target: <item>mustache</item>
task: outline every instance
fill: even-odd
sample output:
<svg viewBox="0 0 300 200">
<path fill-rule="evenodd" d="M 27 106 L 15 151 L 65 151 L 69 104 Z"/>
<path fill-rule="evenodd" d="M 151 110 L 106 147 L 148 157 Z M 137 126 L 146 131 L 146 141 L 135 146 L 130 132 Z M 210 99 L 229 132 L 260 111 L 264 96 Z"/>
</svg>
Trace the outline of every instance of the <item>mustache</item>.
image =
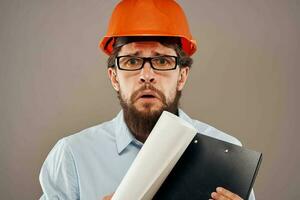
<svg viewBox="0 0 300 200">
<path fill-rule="evenodd" d="M 137 99 L 137 95 L 138 97 L 139 93 L 145 90 L 150 90 L 156 93 L 160 99 L 163 103 L 164 104 L 166 105 L 166 98 L 164 94 L 160 90 L 156 88 L 151 84 L 147 84 L 149 83 L 142 85 L 140 88 L 133 92 L 133 94 L 131 96 L 130 100 L 133 104 Z"/>
</svg>

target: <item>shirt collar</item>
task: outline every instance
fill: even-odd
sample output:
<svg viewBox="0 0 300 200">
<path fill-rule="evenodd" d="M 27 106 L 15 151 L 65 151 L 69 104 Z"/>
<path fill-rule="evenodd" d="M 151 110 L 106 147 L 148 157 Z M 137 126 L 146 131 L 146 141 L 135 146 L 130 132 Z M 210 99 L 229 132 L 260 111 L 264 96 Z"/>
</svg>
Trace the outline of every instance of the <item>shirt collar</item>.
<svg viewBox="0 0 300 200">
<path fill-rule="evenodd" d="M 133 135 L 131 133 L 126 124 L 124 120 L 123 111 L 122 109 L 117 116 L 114 121 L 115 121 L 116 132 L 116 140 L 117 150 L 119 154 L 135 139 Z"/>
<path fill-rule="evenodd" d="M 179 109 L 178 113 L 180 118 L 191 124 L 193 127 L 194 125 L 194 120 L 187 115 L 183 110 Z"/>
<path fill-rule="evenodd" d="M 126 124 L 124 120 L 123 110 L 121 110 L 118 114 L 114 120 L 115 125 L 116 129 L 115 128 L 116 132 L 116 142 L 117 150 L 119 154 L 131 143 L 132 143 L 141 148 L 143 144 L 143 143 L 139 141 L 134 137 L 129 129 Z M 193 125 L 193 120 L 185 113 L 184 113 L 180 108 L 178 113 L 180 118 L 184 119 L 184 120 Z"/>
</svg>

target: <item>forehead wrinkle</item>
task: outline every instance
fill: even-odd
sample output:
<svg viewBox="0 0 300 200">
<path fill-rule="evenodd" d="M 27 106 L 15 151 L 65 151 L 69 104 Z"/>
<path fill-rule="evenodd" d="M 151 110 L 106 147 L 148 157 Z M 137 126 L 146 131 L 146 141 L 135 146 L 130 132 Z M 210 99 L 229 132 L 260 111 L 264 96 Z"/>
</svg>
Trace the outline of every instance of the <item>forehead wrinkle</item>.
<svg viewBox="0 0 300 200">
<path fill-rule="evenodd" d="M 134 42 L 127 44 L 123 46 L 120 52 L 120 54 L 129 55 L 142 56 L 146 55 L 147 56 L 169 55 L 173 55 L 176 56 L 176 54 L 175 50 L 169 47 L 167 47 L 158 42 L 155 42 L 147 41 L 145 42 Z"/>
</svg>

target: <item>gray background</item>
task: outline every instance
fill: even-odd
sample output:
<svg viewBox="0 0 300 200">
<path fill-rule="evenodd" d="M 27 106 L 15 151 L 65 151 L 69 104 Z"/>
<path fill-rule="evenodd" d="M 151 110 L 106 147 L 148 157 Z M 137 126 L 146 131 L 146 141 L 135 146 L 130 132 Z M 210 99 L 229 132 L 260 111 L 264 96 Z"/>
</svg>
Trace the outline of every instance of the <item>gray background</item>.
<svg viewBox="0 0 300 200">
<path fill-rule="evenodd" d="M 120 107 L 106 74 L 106 56 L 97 49 L 99 39 L 104 35 L 110 14 L 116 1 L 98 0 L 83 1 L 75 0 L 53 0 L 49 1 L 27 0 L 0 0 L 0 111 L 1 115 L 0 126 L 0 189 L 1 199 L 37 199 L 41 194 L 38 178 L 40 168 L 48 153 L 58 139 L 110 119 L 119 111 Z M 298 87 L 300 83 L 299 78 L 300 26 L 300 1 L 294 0 L 225 0 L 214 1 L 210 0 L 183 0 L 179 1 L 185 10 L 194 36 L 198 40 L 199 50 L 194 57 L 195 62 L 190 78 L 183 94 L 182 106 L 187 113 L 196 118 L 212 125 L 240 139 L 246 147 L 258 150 L 264 153 L 264 160 L 255 184 L 256 199 L 300 199 L 299 186 L 300 182 L 299 169 L 299 108 L 298 104 L 300 95 Z"/>
</svg>

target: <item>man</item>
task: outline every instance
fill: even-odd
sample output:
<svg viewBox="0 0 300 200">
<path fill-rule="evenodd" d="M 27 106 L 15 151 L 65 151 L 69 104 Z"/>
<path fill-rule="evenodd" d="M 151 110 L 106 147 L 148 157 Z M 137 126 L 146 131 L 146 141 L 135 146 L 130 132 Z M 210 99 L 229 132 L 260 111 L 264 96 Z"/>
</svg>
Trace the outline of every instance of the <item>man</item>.
<svg viewBox="0 0 300 200">
<path fill-rule="evenodd" d="M 229 142 L 240 145 L 238 140 L 206 124 L 192 119 L 180 109 L 178 108 L 180 96 L 188 77 L 192 63 L 191 55 L 196 51 L 196 43 L 192 39 L 184 13 L 178 4 L 172 0 L 124 0 L 116 6 L 111 18 L 108 32 L 100 44 L 101 49 L 109 55 L 108 64 L 108 75 L 120 101 L 123 110 L 112 120 L 67 137 L 60 140 L 50 152 L 41 170 L 40 181 L 44 193 L 41 199 L 87 199 L 91 200 L 102 199 L 111 199 L 113 193 L 116 189 L 147 138 L 164 109 L 177 115 L 193 125 L 200 133 Z M 212 199 L 218 200 L 241 200 L 239 196 L 219 186 L 212 194 Z M 255 199 L 252 191 L 250 199 Z"/>
</svg>

